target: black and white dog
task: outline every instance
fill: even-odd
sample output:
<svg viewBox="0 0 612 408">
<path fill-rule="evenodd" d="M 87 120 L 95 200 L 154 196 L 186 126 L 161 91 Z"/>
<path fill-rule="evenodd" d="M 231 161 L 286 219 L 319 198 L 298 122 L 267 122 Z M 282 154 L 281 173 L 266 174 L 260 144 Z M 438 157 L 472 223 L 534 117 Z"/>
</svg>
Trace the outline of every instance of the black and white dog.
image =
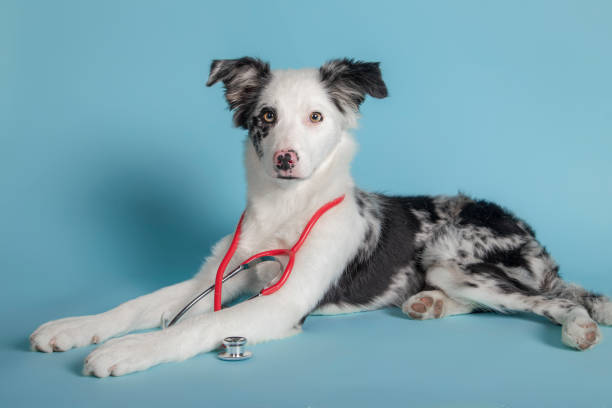
<svg viewBox="0 0 612 408">
<path fill-rule="evenodd" d="M 166 329 L 116 338 L 98 347 L 85 360 L 84 373 L 101 377 L 127 374 L 164 362 L 182 360 L 217 348 L 225 336 L 240 335 L 255 343 L 297 334 L 304 319 L 311 312 L 334 314 L 398 306 L 412 319 L 432 319 L 479 310 L 532 312 L 546 317 L 562 327 L 562 341 L 569 346 L 585 351 L 602 339 L 597 324 L 612 324 L 612 304 L 609 299 L 563 281 L 558 274 L 558 267 L 527 224 L 495 204 L 461 195 L 452 197 L 442 196 L 391 197 L 356 189 L 349 170 L 356 144 L 350 132 L 357 124 L 359 107 L 367 94 L 380 99 L 388 95 L 378 64 L 344 59 L 330 61 L 318 69 L 273 70 L 262 60 L 247 58 L 213 61 L 207 86 L 222 80 L 235 125 L 249 131 L 244 154 L 247 169 L 248 195 L 241 239 L 228 271 L 253 254 L 271 248 L 291 248 L 311 216 L 320 206 L 344 194 L 345 200 L 322 217 L 297 256 L 292 275 L 282 288 L 270 296 L 261 296 L 214 313 L 212 295 L 198 304 L 177 324 Z M 135 330 L 158 327 L 163 317 L 173 316 L 189 300 L 210 285 L 232 238 L 230 234 L 219 241 L 198 274 L 192 279 L 130 301 L 102 314 L 62 319 L 41 325 L 30 337 L 32 348 L 44 352 L 62 351 L 103 341 Z M 223 300 L 227 302 L 243 294 L 256 293 L 276 277 L 279 269 L 263 262 L 255 271 L 246 272 L 225 284 Z"/>
</svg>

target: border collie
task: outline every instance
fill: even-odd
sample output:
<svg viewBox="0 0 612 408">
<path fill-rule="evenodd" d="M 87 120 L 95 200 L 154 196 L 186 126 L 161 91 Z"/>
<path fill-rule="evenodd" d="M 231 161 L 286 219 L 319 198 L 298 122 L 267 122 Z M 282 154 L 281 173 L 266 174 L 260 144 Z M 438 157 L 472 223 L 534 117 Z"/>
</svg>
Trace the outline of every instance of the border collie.
<svg viewBox="0 0 612 408">
<path fill-rule="evenodd" d="M 581 351 L 591 348 L 602 339 L 598 324 L 612 324 L 612 304 L 609 299 L 562 280 L 556 263 L 536 238 L 533 230 L 523 221 L 494 203 L 465 196 L 388 196 L 357 189 L 350 174 L 350 163 L 357 146 L 351 131 L 357 125 L 360 105 L 367 95 L 380 99 L 388 96 L 378 63 L 342 59 L 332 60 L 317 69 L 273 70 L 261 59 L 246 58 L 213 61 L 207 86 L 222 81 L 234 124 L 248 132 L 244 147 L 248 192 L 241 239 L 227 271 L 251 255 L 267 249 L 288 248 L 295 243 L 309 218 L 324 204 L 344 194 L 345 199 L 319 220 L 296 257 L 292 275 L 280 290 L 213 312 L 213 299 L 210 295 L 191 309 L 179 323 L 166 329 L 109 339 L 137 330 L 158 327 L 163 318 L 175 315 L 191 299 L 213 283 L 219 265 L 233 238 L 225 235 L 212 249 L 212 253 L 194 278 L 135 299 L 98 315 L 65 318 L 43 324 L 29 337 L 33 349 L 48 353 L 103 342 L 85 360 L 84 373 L 102 377 L 144 370 L 159 363 L 182 360 L 218 348 L 226 336 L 241 335 L 254 343 L 296 335 L 309 313 L 330 314 L 354 312 L 397 306 L 412 319 L 432 319 L 484 310 L 502 312 L 518 311 L 538 314 L 561 326 L 562 342 Z M 244 294 L 256 294 L 278 276 L 278 268 L 268 262 L 225 283 L 222 300 L 227 303 Z"/>
</svg>

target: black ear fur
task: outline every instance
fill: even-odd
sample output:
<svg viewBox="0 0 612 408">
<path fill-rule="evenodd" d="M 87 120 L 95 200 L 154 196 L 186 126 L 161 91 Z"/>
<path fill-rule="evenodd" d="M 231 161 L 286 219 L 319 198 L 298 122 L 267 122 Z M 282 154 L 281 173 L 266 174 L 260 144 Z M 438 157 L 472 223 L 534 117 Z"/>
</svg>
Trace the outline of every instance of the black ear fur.
<svg viewBox="0 0 612 408">
<path fill-rule="evenodd" d="M 352 59 L 345 58 L 343 59 L 337 59 L 326 62 L 319 70 L 321 80 L 327 88 L 332 99 L 338 108 L 342 111 L 347 107 L 357 112 L 360 105 L 365 99 L 366 94 L 370 95 L 376 98 L 385 98 L 388 94 L 387 88 L 382 78 L 379 62 L 370 62 L 356 61 Z"/>
<path fill-rule="evenodd" d="M 230 110 L 234 110 L 234 115 L 233 120 L 236 127 L 248 128 L 248 119 L 256 103 L 261 90 L 266 84 L 270 77 L 270 68 L 269 64 L 257 58 L 244 57 L 237 59 L 215 60 L 211 63 L 210 73 L 206 85 L 210 86 L 219 81 L 223 82 L 225 90 L 225 96 L 229 105 Z"/>
</svg>

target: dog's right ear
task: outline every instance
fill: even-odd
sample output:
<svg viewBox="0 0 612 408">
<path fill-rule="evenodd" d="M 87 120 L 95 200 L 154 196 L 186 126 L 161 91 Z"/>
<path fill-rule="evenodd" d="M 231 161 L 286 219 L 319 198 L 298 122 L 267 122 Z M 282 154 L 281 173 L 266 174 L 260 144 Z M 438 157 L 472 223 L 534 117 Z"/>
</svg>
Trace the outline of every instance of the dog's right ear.
<svg viewBox="0 0 612 408">
<path fill-rule="evenodd" d="M 234 111 L 233 121 L 235 126 L 244 128 L 248 128 L 248 119 L 256 104 L 259 93 L 270 78 L 270 69 L 269 64 L 257 58 L 245 57 L 237 59 L 214 60 L 211 65 L 209 77 L 206 85 L 210 86 L 219 81 L 223 82 L 225 90 L 225 96 L 229 105 L 230 110 Z"/>
</svg>

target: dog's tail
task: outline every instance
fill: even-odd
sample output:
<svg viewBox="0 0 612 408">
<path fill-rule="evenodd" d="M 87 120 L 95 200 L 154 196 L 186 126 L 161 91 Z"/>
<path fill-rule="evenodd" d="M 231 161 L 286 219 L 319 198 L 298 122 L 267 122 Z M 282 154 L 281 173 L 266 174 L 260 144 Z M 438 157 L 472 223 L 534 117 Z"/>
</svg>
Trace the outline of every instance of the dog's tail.
<svg viewBox="0 0 612 408">
<path fill-rule="evenodd" d="M 567 282 L 558 277 L 553 282 L 550 289 L 546 291 L 545 295 L 571 300 L 585 307 L 593 319 L 598 323 L 604 325 L 612 325 L 612 301 L 607 296 L 591 292 L 576 284 Z"/>
</svg>

